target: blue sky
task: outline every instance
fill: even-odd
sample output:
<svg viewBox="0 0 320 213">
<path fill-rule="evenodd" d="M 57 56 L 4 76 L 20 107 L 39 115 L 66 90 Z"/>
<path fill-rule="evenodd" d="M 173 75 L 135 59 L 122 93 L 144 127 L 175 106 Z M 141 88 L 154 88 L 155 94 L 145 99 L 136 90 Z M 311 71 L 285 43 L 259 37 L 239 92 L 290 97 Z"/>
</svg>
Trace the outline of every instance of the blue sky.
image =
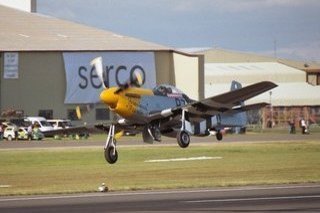
<svg viewBox="0 0 320 213">
<path fill-rule="evenodd" d="M 320 61 L 320 1 L 316 0 L 90 0 L 38 0 L 38 12 L 115 32 L 121 34 L 177 48 L 200 47 L 216 47 L 240 51 L 247 51 L 261 54 L 274 55 L 274 45 L 276 40 L 277 56 L 280 57 L 308 61 Z"/>
</svg>

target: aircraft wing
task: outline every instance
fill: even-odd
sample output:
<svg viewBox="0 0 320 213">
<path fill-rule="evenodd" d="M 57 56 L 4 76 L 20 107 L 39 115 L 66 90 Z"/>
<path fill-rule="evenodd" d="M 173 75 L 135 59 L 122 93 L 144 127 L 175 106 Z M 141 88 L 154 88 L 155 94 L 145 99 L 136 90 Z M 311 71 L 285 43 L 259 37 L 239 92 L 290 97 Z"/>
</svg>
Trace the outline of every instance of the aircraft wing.
<svg viewBox="0 0 320 213">
<path fill-rule="evenodd" d="M 246 111 L 256 109 L 258 109 L 267 105 L 267 103 L 261 103 L 241 106 L 241 101 L 244 101 L 262 93 L 271 89 L 277 86 L 277 85 L 271 82 L 265 81 L 254 84 L 235 90 L 231 91 L 215 96 L 204 99 L 200 101 L 196 101 L 183 106 L 179 106 L 152 113 L 146 118 L 145 122 L 147 123 L 158 120 L 166 119 L 170 117 L 169 121 L 174 123 L 174 120 L 178 119 L 179 121 L 183 109 L 187 110 L 188 114 L 188 119 L 191 121 L 200 121 L 216 114 L 232 110 L 240 112 L 241 111 Z M 132 132 L 142 131 L 139 125 L 133 128 L 129 123 L 128 125 L 124 124 L 115 123 L 117 132 L 122 131 L 134 131 Z M 111 124 L 102 124 L 98 125 L 95 125 L 95 128 L 105 131 L 108 131 Z"/>
<path fill-rule="evenodd" d="M 251 98 L 267 91 L 271 89 L 276 87 L 277 85 L 272 82 L 264 81 L 262 82 L 256 83 L 242 88 L 224 93 L 216 96 L 210 97 L 200 101 L 191 104 L 191 106 L 188 106 L 188 109 L 193 109 L 191 108 L 198 109 L 207 111 L 210 110 L 215 110 L 219 112 L 223 112 L 231 109 L 235 106 L 240 105 L 240 102 Z"/>
<path fill-rule="evenodd" d="M 48 131 L 44 131 L 42 132 L 46 137 L 49 136 L 58 135 L 71 134 L 84 133 L 89 131 L 89 129 L 85 126 L 81 126 L 79 127 L 73 127 L 62 129 L 57 129 Z"/>
<path fill-rule="evenodd" d="M 47 131 L 42 132 L 46 137 L 50 136 L 59 135 L 78 134 L 91 132 L 93 128 L 96 131 L 108 132 L 111 125 L 112 124 L 116 125 L 116 133 L 121 132 L 119 131 L 127 130 L 129 133 L 131 129 L 130 126 L 125 125 L 121 125 L 115 122 L 109 123 L 110 122 L 106 123 L 101 123 L 83 126 L 67 128 L 62 129 L 58 129 Z M 131 131 L 134 132 L 134 130 Z"/>
<path fill-rule="evenodd" d="M 208 116 L 211 116 L 219 113 L 224 112 L 231 110 L 237 110 L 246 111 L 254 108 L 258 108 L 266 105 L 266 103 L 262 103 L 250 106 L 240 106 L 241 102 L 251 98 L 269 90 L 278 86 L 272 82 L 266 81 L 261 82 L 257 83 L 235 90 L 231 91 L 215 96 L 191 103 L 184 106 L 166 109 L 156 113 L 149 115 L 149 121 L 159 119 L 166 117 L 173 116 L 181 114 L 182 109 L 186 109 L 190 117 L 196 119 L 204 119 Z"/>
</svg>

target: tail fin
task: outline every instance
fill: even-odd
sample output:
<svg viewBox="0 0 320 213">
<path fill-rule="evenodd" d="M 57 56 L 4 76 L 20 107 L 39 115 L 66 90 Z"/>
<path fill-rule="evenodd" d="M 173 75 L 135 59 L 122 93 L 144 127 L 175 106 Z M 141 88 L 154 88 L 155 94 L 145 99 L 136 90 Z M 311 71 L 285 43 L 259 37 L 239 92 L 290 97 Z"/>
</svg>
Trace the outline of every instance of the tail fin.
<svg viewBox="0 0 320 213">
<path fill-rule="evenodd" d="M 230 90 L 233 91 L 239 89 L 243 88 L 242 87 L 242 84 L 241 83 L 234 80 L 231 82 L 231 86 Z"/>
<path fill-rule="evenodd" d="M 242 84 L 239 82 L 234 80 L 231 82 L 231 86 L 230 91 L 232 91 L 237 90 L 242 88 Z M 239 105 L 244 106 L 244 101 L 240 101 L 239 104 Z"/>
<path fill-rule="evenodd" d="M 240 112 L 236 113 L 233 115 L 236 119 L 238 123 L 238 126 L 235 127 L 235 132 L 238 133 L 239 133 L 242 127 L 246 127 L 245 126 L 247 122 L 247 113 L 244 111 L 238 111 Z M 231 86 L 230 90 L 233 91 L 237 90 L 242 88 L 242 84 L 239 82 L 234 80 L 231 82 Z M 246 107 L 243 100 L 240 101 L 236 104 L 242 107 L 241 108 L 241 109 Z"/>
</svg>

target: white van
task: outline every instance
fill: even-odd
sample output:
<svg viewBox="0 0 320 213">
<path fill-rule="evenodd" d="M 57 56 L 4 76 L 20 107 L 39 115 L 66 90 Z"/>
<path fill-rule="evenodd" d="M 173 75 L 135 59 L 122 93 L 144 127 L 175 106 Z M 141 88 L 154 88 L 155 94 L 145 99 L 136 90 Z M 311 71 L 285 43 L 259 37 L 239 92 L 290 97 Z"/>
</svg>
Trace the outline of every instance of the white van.
<svg viewBox="0 0 320 213">
<path fill-rule="evenodd" d="M 48 122 L 47 121 L 44 117 L 27 117 L 27 120 L 31 122 L 34 126 L 36 124 L 38 125 L 41 132 L 51 131 L 54 130 L 54 129 L 50 123 Z"/>
<path fill-rule="evenodd" d="M 70 120 L 60 119 L 50 119 L 52 120 L 47 120 L 53 127 L 55 129 L 66 129 L 72 127 L 71 121 Z"/>
</svg>

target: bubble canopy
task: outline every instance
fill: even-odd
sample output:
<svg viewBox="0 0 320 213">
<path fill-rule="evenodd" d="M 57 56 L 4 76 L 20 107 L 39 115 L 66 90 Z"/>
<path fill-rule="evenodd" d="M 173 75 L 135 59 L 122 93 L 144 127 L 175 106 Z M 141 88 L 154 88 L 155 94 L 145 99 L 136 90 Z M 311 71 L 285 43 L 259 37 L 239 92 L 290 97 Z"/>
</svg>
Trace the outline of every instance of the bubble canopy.
<svg viewBox="0 0 320 213">
<path fill-rule="evenodd" d="M 153 91 L 154 95 L 164 96 L 171 97 L 184 98 L 188 103 L 191 102 L 191 99 L 180 90 L 177 88 L 171 85 L 165 84 L 161 84 L 154 88 Z"/>
</svg>

